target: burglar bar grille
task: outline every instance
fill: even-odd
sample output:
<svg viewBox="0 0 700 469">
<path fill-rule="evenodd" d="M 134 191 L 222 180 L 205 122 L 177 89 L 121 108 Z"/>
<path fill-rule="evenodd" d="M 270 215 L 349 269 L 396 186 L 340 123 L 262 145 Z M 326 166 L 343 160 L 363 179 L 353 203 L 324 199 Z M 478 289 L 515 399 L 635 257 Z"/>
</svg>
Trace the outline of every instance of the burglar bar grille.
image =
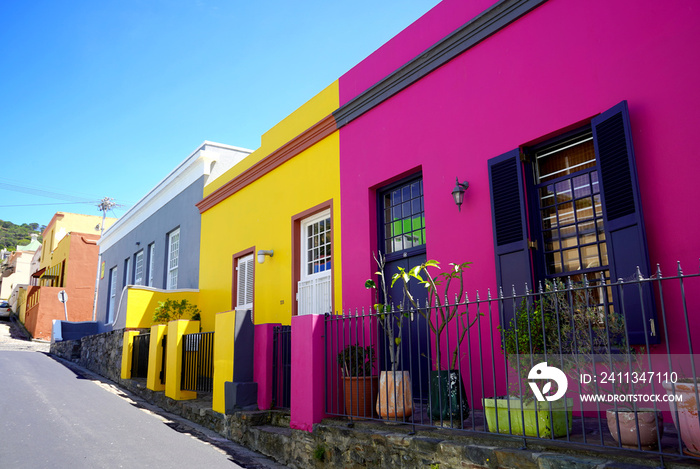
<svg viewBox="0 0 700 469">
<path fill-rule="evenodd" d="M 211 392 L 213 388 L 213 354 L 214 332 L 206 332 L 202 333 L 188 334 L 183 335 L 182 360 L 182 372 L 181 389 L 186 391 L 205 392 Z"/>
</svg>

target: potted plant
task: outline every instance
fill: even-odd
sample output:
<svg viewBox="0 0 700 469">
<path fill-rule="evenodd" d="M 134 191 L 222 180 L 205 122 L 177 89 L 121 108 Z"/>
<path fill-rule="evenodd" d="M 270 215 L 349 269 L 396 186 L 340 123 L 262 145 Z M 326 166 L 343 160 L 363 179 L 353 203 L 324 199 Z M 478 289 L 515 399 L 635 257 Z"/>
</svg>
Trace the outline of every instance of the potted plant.
<svg viewBox="0 0 700 469">
<path fill-rule="evenodd" d="M 591 383 L 587 386 L 582 382 L 582 390 L 590 390 L 594 393 L 624 396 L 640 393 L 646 383 L 640 380 L 636 387 L 632 379 L 626 378 L 634 372 L 643 373 L 645 366 L 644 362 L 645 348 L 628 346 L 626 335 L 626 325 L 624 316 L 613 311 L 605 312 L 602 308 L 588 305 L 579 293 L 570 322 L 572 326 L 571 331 L 565 331 L 577 348 L 572 355 L 571 375 L 576 374 L 575 379 L 585 373 L 591 376 L 618 376 L 603 383 Z M 606 419 L 612 438 L 623 447 L 648 450 L 657 448 L 663 434 L 663 417 L 661 412 L 653 408 L 639 407 L 633 401 L 631 405 L 616 405 L 606 410 Z"/>
<path fill-rule="evenodd" d="M 482 399 L 489 431 L 547 438 L 553 436 L 562 436 L 572 429 L 573 400 L 569 398 L 556 401 L 537 401 L 527 385 L 529 372 L 535 365 L 544 361 L 545 352 L 559 351 L 559 346 L 564 342 L 559 340 L 561 323 L 557 319 L 557 312 L 566 302 L 562 296 L 557 295 L 552 298 L 548 292 L 533 301 L 524 297 L 507 327 L 497 327 L 501 334 L 501 346 L 505 354 L 508 367 L 516 371 L 514 380 L 509 382 L 508 395 Z"/>
<path fill-rule="evenodd" d="M 482 314 L 477 315 L 470 321 L 467 311 L 460 312 L 459 307 L 463 302 L 465 293 L 464 286 L 464 271 L 472 263 L 450 264 L 451 270 L 435 276 L 430 273 L 429 268 L 439 268 L 439 261 L 429 260 L 408 270 L 399 268 L 399 272 L 392 277 L 392 285 L 399 280 L 403 280 L 403 292 L 413 308 L 425 317 L 433 337 L 434 354 L 433 367 L 430 379 L 430 414 L 432 419 L 455 423 L 459 426 L 469 415 L 470 410 L 459 366 L 461 345 L 470 330 Z M 426 288 L 428 293 L 427 304 L 422 308 L 410 293 L 409 284 L 413 279 Z M 456 320 L 458 325 L 457 337 L 452 343 L 452 349 L 447 351 L 447 365 L 443 359 L 443 348 L 447 345 L 442 341 L 443 333 L 447 334 L 447 327 Z M 456 280 L 459 288 L 451 305 L 447 299 L 451 283 Z"/>
<path fill-rule="evenodd" d="M 675 426 L 685 446 L 684 452 L 689 455 L 696 457 L 700 457 L 700 422 L 698 414 L 698 407 L 697 403 L 700 392 L 697 379 L 685 378 L 675 382 L 669 381 L 662 384 L 669 396 L 673 395 L 675 398 L 669 401 L 672 418 Z"/>
<path fill-rule="evenodd" d="M 375 301 L 374 308 L 377 314 L 378 322 L 387 337 L 386 344 L 389 354 L 390 370 L 380 370 L 379 381 L 379 393 L 376 406 L 377 413 L 384 419 L 404 419 L 411 416 L 413 412 L 412 386 L 409 372 L 401 369 L 401 348 L 403 329 L 401 325 L 402 318 L 406 318 L 410 315 L 401 302 L 398 306 L 394 305 L 389 295 L 384 273 L 385 259 L 381 252 L 375 257 L 379 269 L 376 273 L 379 279 L 380 288 L 373 279 L 368 279 L 365 283 L 365 288 L 375 290 Z M 379 297 L 380 291 L 381 287 L 381 302 Z"/>
<path fill-rule="evenodd" d="M 378 389 L 378 376 L 372 374 L 376 359 L 374 350 L 372 346 L 362 347 L 358 345 L 350 345 L 341 351 L 337 356 L 337 360 L 342 372 L 344 384 L 344 393 L 345 411 L 347 415 L 359 417 L 373 417 Z"/>
</svg>

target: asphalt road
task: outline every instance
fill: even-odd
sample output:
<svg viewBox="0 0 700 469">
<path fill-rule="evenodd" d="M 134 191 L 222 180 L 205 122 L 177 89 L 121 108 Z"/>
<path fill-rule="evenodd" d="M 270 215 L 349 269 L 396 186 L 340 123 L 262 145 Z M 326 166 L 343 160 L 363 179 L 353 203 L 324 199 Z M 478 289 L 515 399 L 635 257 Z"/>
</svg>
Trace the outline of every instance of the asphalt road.
<svg viewBox="0 0 700 469">
<path fill-rule="evenodd" d="M 220 468 L 233 469 L 242 467 L 253 468 L 282 467 L 204 428 L 154 407 L 84 370 L 68 367 L 61 361 L 43 352 L 49 345 L 24 340 L 5 321 L 0 323 L 0 469 L 45 468 Z"/>
</svg>

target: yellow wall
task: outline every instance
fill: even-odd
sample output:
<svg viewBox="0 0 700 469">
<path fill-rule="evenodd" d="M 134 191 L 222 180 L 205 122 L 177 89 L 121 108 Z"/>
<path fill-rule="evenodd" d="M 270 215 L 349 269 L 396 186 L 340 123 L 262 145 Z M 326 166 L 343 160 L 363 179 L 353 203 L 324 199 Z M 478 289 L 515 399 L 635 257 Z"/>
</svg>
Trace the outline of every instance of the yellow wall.
<svg viewBox="0 0 700 469">
<path fill-rule="evenodd" d="M 164 351 L 162 345 L 163 338 L 166 334 L 167 326 L 166 324 L 159 324 L 151 326 L 151 335 L 149 347 L 149 360 L 147 378 L 147 388 L 154 391 L 162 391 L 165 389 L 165 385 L 161 383 L 160 375 L 162 371 L 163 355 Z"/>
<path fill-rule="evenodd" d="M 18 307 L 19 320 L 23 325 L 25 321 L 26 311 L 26 303 L 27 287 L 20 287 L 18 297 L 18 303 L 19 309 Z"/>
<path fill-rule="evenodd" d="M 236 313 L 234 310 L 217 314 L 215 319 L 216 325 L 216 330 L 213 355 L 214 367 L 212 409 L 217 412 L 224 414 L 226 410 L 225 393 L 225 382 L 229 382 L 233 381 L 233 365 Z"/>
<path fill-rule="evenodd" d="M 254 323 L 258 324 L 276 322 L 290 325 L 293 302 L 292 293 L 292 216 L 331 199 L 333 200 L 333 239 L 335 306 L 338 311 L 341 307 L 341 295 L 339 145 L 339 136 L 337 131 L 202 214 L 202 228 L 200 262 L 200 303 L 203 330 L 213 330 L 215 313 L 231 310 L 233 271 L 232 254 L 249 248 L 274 250 L 274 257 L 266 257 L 264 264 L 255 263 Z M 265 135 L 281 145 L 331 113 L 339 104 L 337 82 L 327 88 Z M 237 174 L 229 171 L 221 184 Z M 245 160 L 260 158 L 258 150 Z"/>
<path fill-rule="evenodd" d="M 133 338 L 141 333 L 138 331 L 125 331 L 123 337 L 122 361 L 121 364 L 121 379 L 131 379 L 131 369 L 133 353 Z"/>
<path fill-rule="evenodd" d="M 130 286 L 128 289 L 128 297 L 126 315 L 126 328 L 149 328 L 152 324 L 152 320 L 156 307 L 158 307 L 158 302 L 164 301 L 168 298 L 179 301 L 185 299 L 194 305 L 198 305 L 199 296 L 199 292 L 195 291 L 172 291 L 154 289 L 147 287 Z M 206 329 L 203 331 L 212 331 L 213 329 Z"/>
<path fill-rule="evenodd" d="M 185 391 L 181 390 L 181 379 L 183 335 L 188 334 L 197 333 L 199 329 L 199 321 L 177 320 L 168 322 L 167 329 L 168 339 L 166 345 L 167 362 L 166 371 L 165 396 L 178 400 L 196 399 L 198 393 L 190 391 Z"/>
</svg>

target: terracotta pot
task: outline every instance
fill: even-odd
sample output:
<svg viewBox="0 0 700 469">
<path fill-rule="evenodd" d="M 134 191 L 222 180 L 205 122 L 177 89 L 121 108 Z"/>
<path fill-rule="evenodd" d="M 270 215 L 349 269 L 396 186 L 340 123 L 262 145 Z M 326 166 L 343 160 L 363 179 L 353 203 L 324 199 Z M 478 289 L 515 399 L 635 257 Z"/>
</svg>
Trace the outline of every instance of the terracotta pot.
<svg viewBox="0 0 700 469">
<path fill-rule="evenodd" d="M 412 386 L 409 371 L 381 371 L 379 379 L 379 390 L 376 408 L 377 412 L 382 418 L 389 419 L 402 419 L 411 416 L 413 412 Z"/>
<path fill-rule="evenodd" d="M 638 439 L 642 449 L 649 450 L 658 448 L 658 444 L 663 434 L 663 418 L 661 412 L 654 412 L 654 409 L 646 408 L 638 408 L 636 412 L 627 408 L 619 407 L 616 413 L 615 409 L 607 409 L 607 421 L 609 430 L 614 440 L 619 443 L 624 447 L 638 449 Z M 618 437 L 618 421 L 621 438 Z"/>
<path fill-rule="evenodd" d="M 378 376 L 366 377 L 344 377 L 344 391 L 345 413 L 350 416 L 370 418 L 375 417 L 374 408 L 376 401 L 378 389 Z"/>
<path fill-rule="evenodd" d="M 696 398 L 696 383 L 676 383 L 672 386 L 671 382 L 666 382 L 662 384 L 666 390 L 668 395 L 672 395 L 675 387 L 675 396 L 682 396 L 682 402 L 669 402 L 670 410 L 675 426 L 679 433 L 683 442 L 686 447 L 686 453 L 693 456 L 700 457 L 700 422 L 698 416 L 698 408 Z"/>
</svg>

